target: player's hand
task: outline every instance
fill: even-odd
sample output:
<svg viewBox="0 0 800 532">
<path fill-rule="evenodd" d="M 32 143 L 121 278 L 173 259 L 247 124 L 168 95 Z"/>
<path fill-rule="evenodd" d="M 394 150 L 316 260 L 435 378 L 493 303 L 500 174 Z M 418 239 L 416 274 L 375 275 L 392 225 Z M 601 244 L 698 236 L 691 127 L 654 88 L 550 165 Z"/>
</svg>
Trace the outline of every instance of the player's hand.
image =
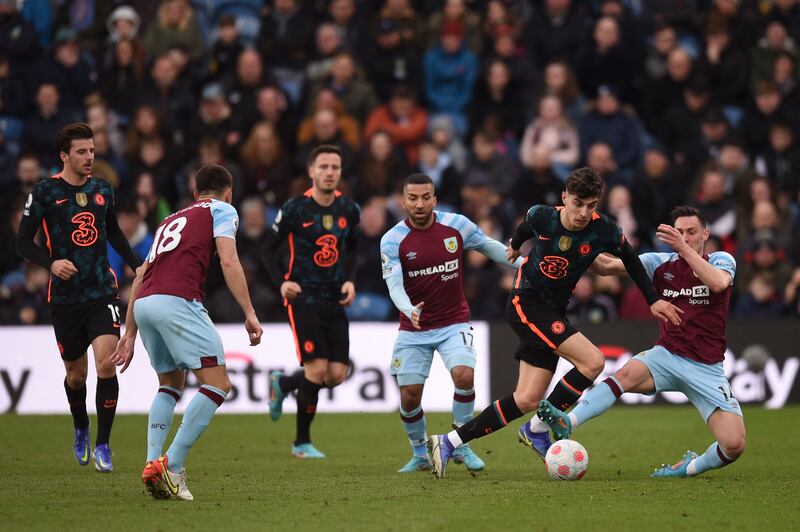
<svg viewBox="0 0 800 532">
<path fill-rule="evenodd" d="M 681 321 L 680 314 L 684 314 L 684 311 L 672 304 L 664 300 L 657 300 L 650 308 L 653 315 L 662 321 L 668 321 L 677 326 L 680 325 Z"/>
<path fill-rule="evenodd" d="M 516 259 L 520 257 L 521 251 L 518 249 L 515 250 L 511 245 L 511 240 L 509 240 L 509 244 L 506 249 L 507 260 L 512 263 L 516 261 Z"/>
<path fill-rule="evenodd" d="M 340 301 L 341 305 L 346 307 L 350 306 L 353 302 L 356 294 L 354 283 L 350 281 L 348 281 L 342 284 L 341 293 L 345 296 Z"/>
<path fill-rule="evenodd" d="M 60 259 L 53 262 L 50 267 L 50 271 L 58 278 L 64 280 L 69 280 L 79 271 L 70 260 L 64 259 Z"/>
<path fill-rule="evenodd" d="M 131 337 L 126 334 L 121 337 L 114 352 L 111 355 L 111 361 L 117 366 L 122 366 L 119 373 L 124 373 L 130 364 L 134 354 L 135 338 Z"/>
<path fill-rule="evenodd" d="M 421 313 L 425 303 L 423 301 L 416 305 L 411 312 L 410 320 L 413 326 L 417 329 L 421 329 L 420 323 Z"/>
<path fill-rule="evenodd" d="M 280 291 L 282 297 L 286 299 L 293 299 L 297 297 L 302 292 L 302 288 L 298 283 L 291 281 L 286 281 L 281 284 Z"/>
<path fill-rule="evenodd" d="M 677 252 L 680 252 L 683 247 L 687 245 L 679 231 L 672 226 L 667 224 L 660 224 L 657 230 L 656 237 L 662 242 L 668 245 Z"/>
<path fill-rule="evenodd" d="M 245 323 L 245 327 L 248 333 L 250 341 L 250 346 L 255 346 L 260 343 L 263 332 L 262 328 L 258 319 L 256 315 L 253 314 L 246 317 Z"/>
</svg>

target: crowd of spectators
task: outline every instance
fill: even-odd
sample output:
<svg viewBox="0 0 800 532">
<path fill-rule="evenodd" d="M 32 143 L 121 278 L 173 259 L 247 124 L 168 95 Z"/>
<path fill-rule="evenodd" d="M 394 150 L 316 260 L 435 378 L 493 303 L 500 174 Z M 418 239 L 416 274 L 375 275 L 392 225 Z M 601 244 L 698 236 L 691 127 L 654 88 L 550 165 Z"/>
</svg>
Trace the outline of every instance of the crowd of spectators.
<svg viewBox="0 0 800 532">
<path fill-rule="evenodd" d="M 800 5 L 796 0 L 130 0 L 0 0 L 0 324 L 47 323 L 47 272 L 15 255 L 14 240 L 25 199 L 36 182 L 61 170 L 52 142 L 57 129 L 71 121 L 86 120 L 95 131 L 95 175 L 114 185 L 121 228 L 140 257 L 146 254 L 155 227 L 164 217 L 192 200 L 194 170 L 206 163 L 225 164 L 235 177 L 234 203 L 241 216 L 238 246 L 257 313 L 264 321 L 284 321 L 280 301 L 259 258 L 260 242 L 283 202 L 307 188 L 306 155 L 320 143 L 335 143 L 344 153 L 342 186 L 363 208 L 353 319 L 393 319 L 396 315 L 379 272 L 379 237 L 403 216 L 397 194 L 404 177 L 415 170 L 430 175 L 436 184 L 440 209 L 462 211 L 496 239 L 505 240 L 532 203 L 559 205 L 565 179 L 571 169 L 587 164 L 599 170 L 608 184 L 599 210 L 616 219 L 638 251 L 664 250 L 653 234 L 676 204 L 696 205 L 710 222 L 711 236 L 705 251 L 727 250 L 737 258 L 738 268 L 731 305 L 733 315 L 745 318 L 791 316 L 800 314 Z M 568 314 L 580 322 L 650 317 L 645 303 L 626 279 L 585 276 L 578 284 Z M 501 319 L 511 273 L 474 253 L 465 261 L 464 288 L 476 319 Z M 225 322 L 243 319 L 216 266 L 210 269 L 205 301 L 214 320 Z M 111 251 L 124 303 L 132 273 Z"/>
</svg>

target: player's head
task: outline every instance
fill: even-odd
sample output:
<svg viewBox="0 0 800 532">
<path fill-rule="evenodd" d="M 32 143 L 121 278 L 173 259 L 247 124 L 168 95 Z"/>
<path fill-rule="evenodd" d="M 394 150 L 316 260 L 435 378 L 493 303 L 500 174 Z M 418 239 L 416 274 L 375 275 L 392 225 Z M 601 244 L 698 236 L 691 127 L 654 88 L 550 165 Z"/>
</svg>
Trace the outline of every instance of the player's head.
<svg viewBox="0 0 800 532">
<path fill-rule="evenodd" d="M 419 173 L 415 173 L 408 176 L 405 181 L 403 187 L 403 195 L 401 201 L 402 208 L 407 212 L 410 222 L 416 227 L 425 228 L 430 225 L 433 214 L 437 201 L 433 182 L 431 178 L 425 174 Z"/>
<path fill-rule="evenodd" d="M 233 178 L 230 173 L 225 167 L 215 164 L 202 166 L 197 172 L 195 176 L 195 188 L 196 186 L 195 198 L 204 197 L 211 197 L 231 203 L 232 199 Z"/>
<path fill-rule="evenodd" d="M 341 151 L 338 147 L 333 145 L 323 144 L 313 149 L 310 154 L 307 162 L 309 175 L 312 180 L 312 187 L 324 193 L 330 194 L 335 191 L 340 181 L 342 168 L 342 158 Z"/>
<path fill-rule="evenodd" d="M 573 228 L 582 229 L 591 221 L 598 204 L 604 185 L 603 180 L 597 171 L 589 167 L 584 167 L 575 170 L 569 174 L 566 183 L 566 189 L 562 194 L 562 200 L 564 204 L 568 224 Z"/>
<path fill-rule="evenodd" d="M 54 144 L 59 153 L 59 157 L 64 165 L 64 170 L 77 177 L 90 177 L 92 170 L 95 152 L 93 137 L 93 131 L 87 123 L 71 123 L 60 129 L 55 138 Z"/>
<path fill-rule="evenodd" d="M 704 245 L 710 234 L 706 219 L 698 209 L 688 206 L 677 206 L 671 211 L 670 216 L 674 226 L 681 234 L 685 242 L 698 253 L 702 255 L 704 249 Z"/>
</svg>

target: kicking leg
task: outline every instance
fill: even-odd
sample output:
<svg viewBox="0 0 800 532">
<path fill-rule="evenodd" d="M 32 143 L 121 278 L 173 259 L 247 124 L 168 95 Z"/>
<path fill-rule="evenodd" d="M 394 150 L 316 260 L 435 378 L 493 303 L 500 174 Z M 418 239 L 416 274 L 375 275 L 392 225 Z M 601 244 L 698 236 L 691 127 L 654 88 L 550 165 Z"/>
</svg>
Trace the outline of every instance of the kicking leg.
<svg viewBox="0 0 800 532">
<path fill-rule="evenodd" d="M 629 361 L 611 377 L 598 384 L 590 390 L 578 401 L 577 405 L 570 413 L 566 414 L 548 401 L 541 401 L 538 411 L 538 416 L 546 422 L 558 438 L 567 438 L 580 425 L 591 419 L 600 415 L 610 408 L 621 395 L 626 392 L 641 393 L 652 393 L 655 389 L 655 385 L 652 375 L 645 364 L 634 359 Z"/>
<path fill-rule="evenodd" d="M 746 438 L 743 417 L 734 413 L 716 409 L 708 419 L 708 426 L 716 439 L 703 454 L 693 460 L 687 465 L 686 472 L 687 476 L 696 476 L 708 470 L 722 468 L 734 462 L 744 451 Z"/>
</svg>

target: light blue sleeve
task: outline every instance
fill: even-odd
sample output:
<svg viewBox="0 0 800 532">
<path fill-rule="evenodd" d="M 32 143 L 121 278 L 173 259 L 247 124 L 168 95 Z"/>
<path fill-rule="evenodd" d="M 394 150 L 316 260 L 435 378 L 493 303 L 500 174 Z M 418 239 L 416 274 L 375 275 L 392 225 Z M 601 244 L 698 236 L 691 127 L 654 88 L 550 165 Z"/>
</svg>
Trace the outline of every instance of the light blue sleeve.
<svg viewBox="0 0 800 532">
<path fill-rule="evenodd" d="M 652 280 L 655 270 L 662 264 L 672 259 L 675 253 L 656 253 L 652 252 L 638 255 L 644 267 L 649 278 Z"/>
<path fill-rule="evenodd" d="M 727 272 L 730 274 L 732 279 L 735 278 L 736 268 L 736 261 L 729 253 L 721 251 L 712 253 L 709 257 L 709 263 L 716 268 Z"/>
<path fill-rule="evenodd" d="M 403 239 L 409 232 L 405 227 L 398 225 L 393 228 L 383 235 L 380 242 L 382 277 L 386 281 L 392 301 L 398 309 L 410 319 L 410 314 L 414 310 L 414 306 L 411 302 L 404 288 L 403 275 L 399 254 L 399 246 Z"/>
<path fill-rule="evenodd" d="M 438 214 L 442 224 L 449 226 L 459 231 L 462 237 L 465 250 L 475 250 L 485 255 L 494 261 L 507 266 L 515 267 L 522 263 L 522 258 L 517 259 L 514 263 L 510 263 L 506 257 L 506 245 L 488 236 L 473 222 L 463 215 L 452 213 Z"/>
<path fill-rule="evenodd" d="M 213 200 L 210 208 L 212 217 L 213 231 L 214 238 L 221 237 L 230 238 L 235 240 L 239 222 L 237 211 L 233 206 L 223 201 Z"/>
</svg>

